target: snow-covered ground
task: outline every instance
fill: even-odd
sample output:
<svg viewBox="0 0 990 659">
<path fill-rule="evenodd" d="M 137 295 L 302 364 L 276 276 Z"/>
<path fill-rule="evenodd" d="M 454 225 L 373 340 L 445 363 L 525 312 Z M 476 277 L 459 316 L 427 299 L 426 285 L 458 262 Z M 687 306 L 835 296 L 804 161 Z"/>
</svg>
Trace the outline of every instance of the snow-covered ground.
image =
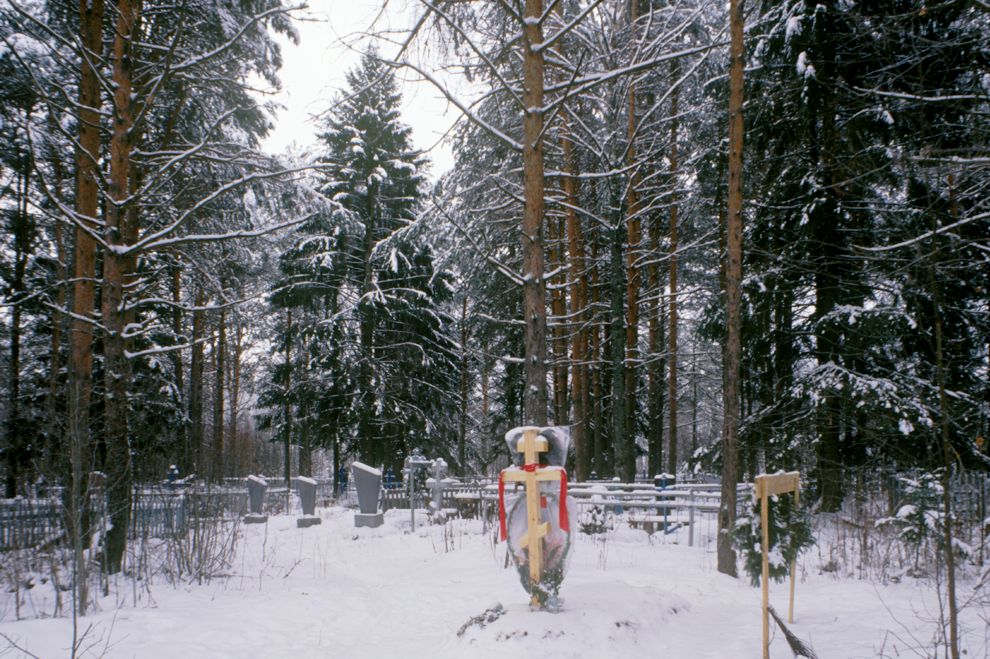
<svg viewBox="0 0 990 659">
<path fill-rule="evenodd" d="M 381 529 L 354 529 L 352 510 L 322 509 L 323 525 L 298 530 L 293 516 L 271 517 L 267 524 L 243 526 L 237 558 L 226 576 L 198 585 L 142 587 L 129 580 L 99 601 L 99 610 L 81 620 L 80 631 L 87 629 L 83 656 L 134 657 L 142 659 L 363 657 L 444 658 L 527 656 L 554 657 L 621 657 L 736 658 L 761 656 L 760 589 L 717 573 L 711 540 L 688 548 L 686 532 L 664 537 L 624 528 L 596 537 L 578 534 L 561 592 L 563 607 L 559 613 L 532 612 L 514 569 L 505 567 L 505 543 L 497 544 L 479 520 L 455 520 L 444 526 L 419 525 L 411 535 L 408 511 L 390 511 Z M 931 657 L 939 612 L 933 581 L 911 579 L 885 584 L 822 572 L 817 550 L 805 556 L 797 585 L 794 633 L 812 645 L 821 659 L 844 657 Z M 0 612 L 0 657 L 29 656 L 15 646 L 43 658 L 68 656 L 72 626 L 65 617 L 15 621 L 9 593 Z M 968 657 L 988 657 L 987 612 L 972 604 L 963 611 L 963 645 Z M 787 611 L 787 585 L 771 583 L 771 597 L 778 611 Z M 783 635 L 774 629 L 771 657 L 792 657 Z M 46 609 L 40 592 L 32 603 L 34 614 Z"/>
</svg>

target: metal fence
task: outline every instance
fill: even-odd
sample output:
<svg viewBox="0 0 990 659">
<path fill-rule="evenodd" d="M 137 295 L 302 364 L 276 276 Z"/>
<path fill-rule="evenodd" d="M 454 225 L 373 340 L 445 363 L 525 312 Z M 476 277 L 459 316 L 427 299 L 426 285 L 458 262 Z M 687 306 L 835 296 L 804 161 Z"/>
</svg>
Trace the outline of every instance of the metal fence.
<svg viewBox="0 0 990 659">
<path fill-rule="evenodd" d="M 248 511 L 248 495 L 241 479 L 220 487 L 155 485 L 138 487 L 134 493 L 129 532 L 131 538 L 167 537 L 186 531 L 190 520 L 238 518 Z M 615 510 L 655 516 L 685 514 L 714 515 L 720 500 L 718 484 L 679 483 L 658 492 L 650 483 L 624 483 L 609 481 L 570 484 L 569 492 L 581 509 L 606 505 Z M 64 512 L 59 498 L 0 499 L 0 550 L 36 548 L 60 542 L 64 537 Z M 853 472 L 849 472 L 843 512 L 851 518 L 874 520 L 879 517 L 894 515 L 905 499 L 908 479 L 918 477 L 912 473 Z M 952 486 L 955 522 L 972 536 L 985 536 L 988 516 L 987 501 L 990 490 L 990 473 L 968 472 L 953 477 Z M 464 516 L 492 516 L 496 504 L 497 484 L 484 481 L 445 484 L 442 493 L 442 508 Z M 290 513 L 295 505 L 294 488 L 268 487 L 264 509 L 271 514 Z M 381 509 L 409 509 L 409 491 L 401 486 L 382 490 Z M 105 500 L 94 496 L 91 502 L 93 525 L 105 524 Z M 325 506 L 335 499 L 332 481 L 318 483 L 318 503 Z M 432 489 L 425 487 L 416 491 L 413 507 L 426 509 L 432 500 Z M 747 484 L 739 488 L 738 505 L 741 513 L 748 505 Z"/>
<path fill-rule="evenodd" d="M 137 487 L 133 494 L 128 536 L 132 539 L 153 537 L 164 538 L 185 532 L 191 520 L 239 518 L 248 511 L 248 494 L 244 487 L 215 487 L 158 485 Z M 61 542 L 65 536 L 65 510 L 59 497 L 0 500 L 0 551 L 43 547 Z M 284 487 L 268 488 L 266 493 L 265 510 L 272 514 L 282 514 L 291 511 L 295 504 L 294 491 Z M 89 510 L 90 523 L 95 529 L 107 523 L 105 498 L 95 495 L 91 498 Z M 325 485 L 323 499 L 326 504 L 332 487 Z"/>
</svg>

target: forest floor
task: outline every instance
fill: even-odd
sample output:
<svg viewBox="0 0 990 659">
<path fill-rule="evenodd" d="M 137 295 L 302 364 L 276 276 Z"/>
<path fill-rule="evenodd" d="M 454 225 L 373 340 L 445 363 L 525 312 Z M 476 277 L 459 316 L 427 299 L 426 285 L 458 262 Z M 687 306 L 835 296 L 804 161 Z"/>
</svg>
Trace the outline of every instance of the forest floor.
<svg viewBox="0 0 990 659">
<path fill-rule="evenodd" d="M 241 526 L 234 561 L 224 575 L 203 584 L 137 584 L 131 578 L 112 583 L 91 613 L 79 620 L 80 656 L 150 659 L 364 657 L 449 658 L 506 656 L 736 658 L 761 656 L 760 589 L 717 573 L 711 531 L 702 530 L 697 546 L 689 547 L 685 529 L 667 536 L 622 528 L 595 537 L 577 533 L 558 613 L 532 612 L 514 569 L 506 569 L 506 549 L 479 520 L 455 520 L 443 525 L 419 524 L 411 534 L 409 511 L 390 511 L 380 529 L 355 529 L 351 510 L 337 507 L 319 510 L 323 524 L 298 530 L 294 516 L 272 516 L 266 524 Z M 823 658 L 940 656 L 938 587 L 931 578 L 880 581 L 822 568 L 829 554 L 818 549 L 806 553 L 799 566 L 793 631 Z M 22 620 L 15 620 L 12 592 L 0 599 L 0 657 L 68 657 L 73 624 L 65 617 L 40 617 L 53 605 L 40 588 L 19 606 Z M 990 654 L 986 598 L 981 605 L 972 601 L 962 610 L 962 647 L 970 659 Z M 788 595 L 787 583 L 771 583 L 771 602 L 786 616 Z M 770 655 L 780 659 L 793 656 L 782 634 L 774 628 Z M 974 580 L 964 582 L 959 601 L 971 598 Z"/>
</svg>

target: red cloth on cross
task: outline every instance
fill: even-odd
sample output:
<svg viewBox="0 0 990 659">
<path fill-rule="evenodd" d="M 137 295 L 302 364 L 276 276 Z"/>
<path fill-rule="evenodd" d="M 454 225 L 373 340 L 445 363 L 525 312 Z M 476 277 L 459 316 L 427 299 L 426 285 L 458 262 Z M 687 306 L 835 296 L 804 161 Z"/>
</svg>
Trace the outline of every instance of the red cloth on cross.
<svg viewBox="0 0 990 659">
<path fill-rule="evenodd" d="M 559 528 L 565 532 L 569 532 L 569 519 L 567 505 L 567 473 L 563 468 L 559 468 L 560 476 Z M 507 540 L 507 525 L 504 498 L 505 481 L 504 474 L 506 470 L 501 471 L 499 477 L 498 487 L 500 539 Z M 533 473 L 542 467 L 536 463 L 523 465 L 521 469 L 527 472 Z"/>
</svg>

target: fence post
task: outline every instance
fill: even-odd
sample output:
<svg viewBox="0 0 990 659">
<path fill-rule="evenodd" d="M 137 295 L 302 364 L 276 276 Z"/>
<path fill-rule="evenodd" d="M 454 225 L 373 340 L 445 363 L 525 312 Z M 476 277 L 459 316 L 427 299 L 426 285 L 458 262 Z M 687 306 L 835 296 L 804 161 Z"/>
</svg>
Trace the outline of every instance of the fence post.
<svg viewBox="0 0 990 659">
<path fill-rule="evenodd" d="M 689 518 L 689 547 L 694 547 L 695 517 L 695 492 L 692 488 L 689 492 L 689 510 L 688 514 Z"/>
</svg>

